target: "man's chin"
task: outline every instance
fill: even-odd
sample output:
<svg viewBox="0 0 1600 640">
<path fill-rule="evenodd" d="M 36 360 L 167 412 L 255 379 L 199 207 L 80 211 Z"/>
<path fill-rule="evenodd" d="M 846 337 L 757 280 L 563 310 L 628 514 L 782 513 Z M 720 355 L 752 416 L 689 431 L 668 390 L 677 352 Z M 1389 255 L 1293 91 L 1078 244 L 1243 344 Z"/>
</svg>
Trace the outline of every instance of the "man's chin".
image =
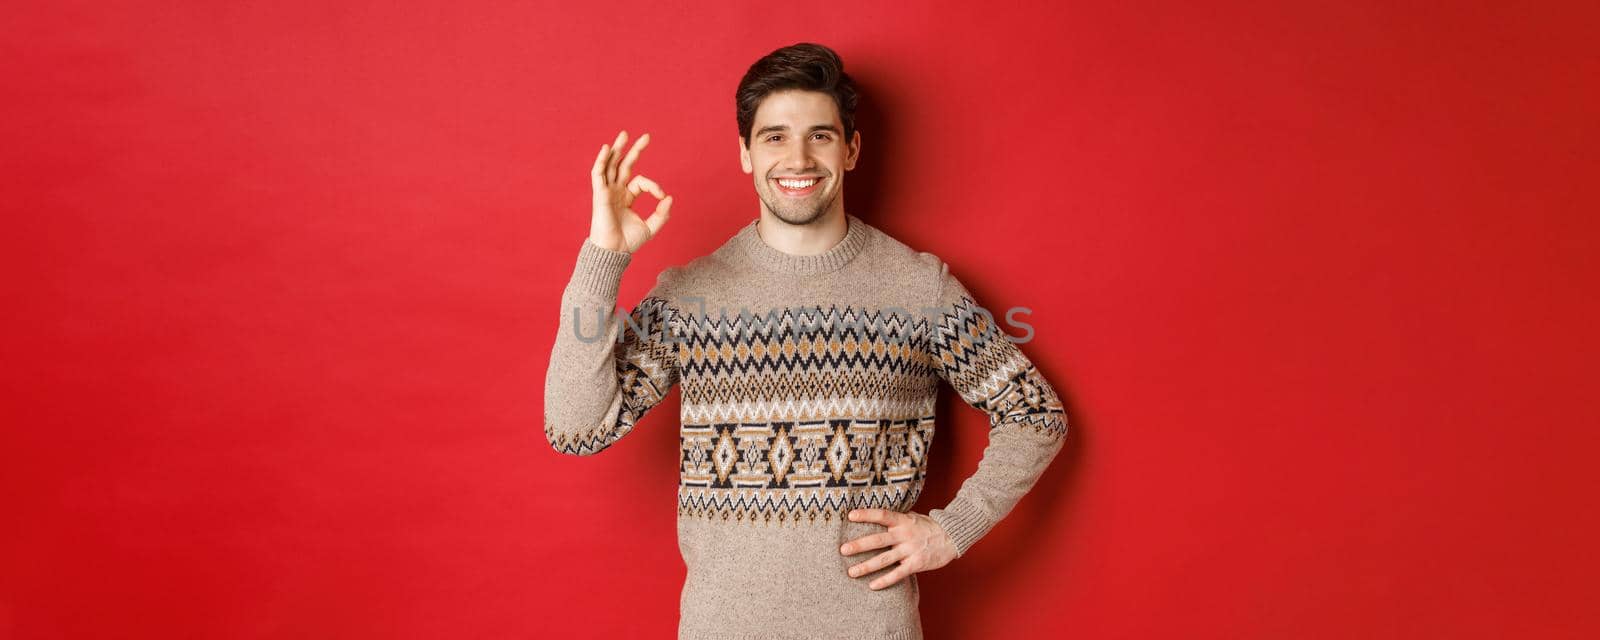
<svg viewBox="0 0 1600 640">
<path fill-rule="evenodd" d="M 800 211 L 796 211 L 780 207 L 773 207 L 769 204 L 768 208 L 777 218 L 790 225 L 802 225 L 814 222 L 821 218 L 823 213 L 821 209 L 815 209 Z"/>
<path fill-rule="evenodd" d="M 774 215 L 784 222 L 791 225 L 803 225 L 812 223 L 821 218 L 821 211 L 814 211 L 796 214 L 792 212 L 787 212 L 780 210 L 774 210 Z"/>
</svg>

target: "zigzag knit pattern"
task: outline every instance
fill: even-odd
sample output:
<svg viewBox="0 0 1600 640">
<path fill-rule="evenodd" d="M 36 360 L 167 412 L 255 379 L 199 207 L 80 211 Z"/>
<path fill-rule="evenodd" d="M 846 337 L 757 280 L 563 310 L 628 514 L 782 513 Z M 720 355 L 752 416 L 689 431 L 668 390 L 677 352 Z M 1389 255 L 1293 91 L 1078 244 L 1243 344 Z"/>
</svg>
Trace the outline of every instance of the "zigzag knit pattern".
<svg viewBox="0 0 1600 640">
<path fill-rule="evenodd" d="M 880 522 L 847 520 L 852 509 L 867 508 L 904 514 L 916 507 L 928 473 L 940 384 L 947 381 L 964 402 L 987 415 L 987 442 L 979 465 L 952 498 L 926 512 L 961 556 L 1000 521 L 1039 478 L 1066 438 L 1065 409 L 1048 382 L 935 255 L 914 250 L 848 213 L 845 235 L 822 253 L 786 253 L 766 243 L 755 220 L 709 254 L 661 271 L 649 293 L 627 314 L 615 314 L 622 274 L 633 256 L 584 241 L 563 299 L 561 324 L 545 383 L 545 435 L 558 452 L 585 456 L 611 448 L 676 388 L 681 391 L 677 446 L 677 536 L 686 571 L 680 603 L 679 639 L 920 640 L 917 573 L 877 590 L 867 588 L 871 573 L 853 577 L 848 570 L 878 551 L 843 554 L 841 544 L 885 530 Z"/>
<path fill-rule="evenodd" d="M 931 404 L 941 371 L 968 403 L 990 413 L 990 428 L 1025 428 L 1056 437 L 1065 437 L 1064 409 L 1052 388 L 969 296 L 963 296 L 930 323 L 899 314 L 837 306 L 776 310 L 764 316 L 701 317 L 678 314 L 664 298 L 647 297 L 630 313 L 615 363 L 622 392 L 617 430 L 565 438 L 549 433 L 557 448 L 580 454 L 602 450 L 627 433 L 677 382 L 682 384 L 679 513 L 687 516 L 762 522 L 831 519 L 859 506 L 906 511 L 920 495 L 934 422 Z"/>
</svg>

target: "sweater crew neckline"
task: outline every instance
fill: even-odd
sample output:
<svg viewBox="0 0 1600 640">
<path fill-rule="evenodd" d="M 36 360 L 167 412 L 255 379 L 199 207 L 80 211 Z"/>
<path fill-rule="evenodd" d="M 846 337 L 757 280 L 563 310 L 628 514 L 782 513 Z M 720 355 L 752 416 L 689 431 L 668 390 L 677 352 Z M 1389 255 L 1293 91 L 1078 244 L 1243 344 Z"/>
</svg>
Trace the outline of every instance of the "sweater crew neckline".
<svg viewBox="0 0 1600 640">
<path fill-rule="evenodd" d="M 757 232 L 759 217 L 744 226 L 736 236 L 736 241 L 752 261 L 763 268 L 781 273 L 800 274 L 817 274 L 835 271 L 847 264 L 861 253 L 869 238 L 869 231 L 866 224 L 853 214 L 846 213 L 847 229 L 845 236 L 824 252 L 810 255 L 798 255 L 786 253 L 767 244 Z"/>
</svg>

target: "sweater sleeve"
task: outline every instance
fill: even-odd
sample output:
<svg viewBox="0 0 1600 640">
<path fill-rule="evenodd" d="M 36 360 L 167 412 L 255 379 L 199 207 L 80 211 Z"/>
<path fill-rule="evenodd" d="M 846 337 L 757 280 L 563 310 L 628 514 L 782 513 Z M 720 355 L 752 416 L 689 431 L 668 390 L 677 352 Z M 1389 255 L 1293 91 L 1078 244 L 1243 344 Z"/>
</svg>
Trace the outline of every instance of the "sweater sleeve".
<svg viewBox="0 0 1600 640">
<path fill-rule="evenodd" d="M 930 310 L 930 348 L 939 376 L 950 384 L 967 404 L 988 414 L 988 442 L 975 473 L 965 480 L 954 498 L 945 506 L 928 513 L 954 540 L 959 557 L 1004 518 L 1035 483 L 1064 444 L 1067 428 L 1064 406 L 1053 389 L 1018 346 L 1007 339 L 990 312 L 980 307 L 945 264 L 941 271 L 936 304 Z"/>
<path fill-rule="evenodd" d="M 590 455 L 601 452 L 629 433 L 648 411 L 662 401 L 679 378 L 676 360 L 677 343 L 668 324 L 675 318 L 664 291 L 673 268 L 661 272 L 656 285 L 623 320 L 615 311 L 622 273 L 631 260 L 631 253 L 601 248 L 586 238 L 579 251 L 575 269 L 562 295 L 559 328 L 545 378 L 544 401 L 544 431 L 550 445 L 561 454 Z"/>
</svg>

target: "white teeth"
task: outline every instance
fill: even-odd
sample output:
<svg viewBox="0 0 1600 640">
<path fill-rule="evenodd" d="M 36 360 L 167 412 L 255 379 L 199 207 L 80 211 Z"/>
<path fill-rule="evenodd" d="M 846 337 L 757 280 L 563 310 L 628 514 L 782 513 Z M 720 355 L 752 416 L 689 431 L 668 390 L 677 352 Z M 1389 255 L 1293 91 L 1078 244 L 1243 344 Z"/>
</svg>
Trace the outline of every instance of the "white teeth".
<svg viewBox="0 0 1600 640">
<path fill-rule="evenodd" d="M 786 188 L 795 189 L 801 189 L 809 187 L 816 183 L 817 179 L 811 179 L 809 180 L 798 181 L 792 180 L 778 180 L 779 184 Z"/>
</svg>

